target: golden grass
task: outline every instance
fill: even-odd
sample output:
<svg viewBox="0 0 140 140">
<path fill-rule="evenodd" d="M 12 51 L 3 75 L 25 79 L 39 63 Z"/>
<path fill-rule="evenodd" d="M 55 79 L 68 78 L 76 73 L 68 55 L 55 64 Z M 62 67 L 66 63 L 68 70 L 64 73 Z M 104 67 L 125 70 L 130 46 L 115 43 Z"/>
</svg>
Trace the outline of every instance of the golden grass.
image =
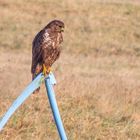
<svg viewBox="0 0 140 140">
<path fill-rule="evenodd" d="M 140 12 L 140 8 L 139 1 L 116 1 L 110 0 L 103 1 L 97 0 L 89 0 L 85 1 L 79 0 L 64 1 L 60 0 L 56 1 L 34 0 L 18 0 L 0 1 L 0 14 L 1 18 L 0 27 L 0 116 L 3 115 L 11 104 L 31 80 L 30 68 L 31 60 L 31 42 L 36 32 L 42 28 L 51 19 L 60 17 L 66 24 L 66 28 L 62 54 L 59 60 L 53 66 L 54 71 L 58 83 L 55 87 L 56 95 L 60 111 L 69 140 L 128 140 L 140 140 L 140 101 L 139 97 L 140 89 L 140 75 L 139 71 L 140 67 L 140 34 L 139 30 Z M 52 114 L 49 105 L 44 85 L 42 85 L 40 93 L 36 95 L 32 95 L 18 110 L 12 117 L 0 135 L 0 140 L 47 140 L 57 140 L 59 139 L 55 125 L 52 119 Z"/>
<path fill-rule="evenodd" d="M 38 31 L 47 24 L 48 21 L 55 18 L 58 18 L 64 21 L 66 25 L 65 36 L 64 49 L 72 52 L 88 54 L 89 53 L 96 53 L 104 55 L 107 54 L 129 54 L 133 55 L 134 54 L 139 55 L 140 51 L 139 46 L 140 41 L 139 30 L 140 10 L 139 3 L 129 1 L 117 2 L 112 1 L 104 2 L 92 0 L 87 0 L 83 2 L 82 0 L 73 1 L 51 0 L 53 1 L 37 0 L 32 0 L 28 1 L 18 0 L 19 1 L 11 0 L 0 1 L 0 17 L 1 15 L 0 32 L 1 37 L 0 40 L 0 46 L 6 48 L 31 48 L 31 43 L 33 38 L 37 31 Z"/>
</svg>

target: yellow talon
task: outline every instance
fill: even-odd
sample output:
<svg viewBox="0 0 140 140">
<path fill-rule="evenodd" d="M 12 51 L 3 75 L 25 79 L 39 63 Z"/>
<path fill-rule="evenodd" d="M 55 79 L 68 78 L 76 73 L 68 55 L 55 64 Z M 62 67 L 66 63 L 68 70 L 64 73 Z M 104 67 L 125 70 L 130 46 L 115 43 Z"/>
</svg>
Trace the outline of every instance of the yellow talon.
<svg viewBox="0 0 140 140">
<path fill-rule="evenodd" d="M 47 70 L 46 66 L 43 64 L 43 72 L 44 76 L 46 76 Z"/>
<path fill-rule="evenodd" d="M 49 74 L 52 70 L 52 68 L 50 67 L 48 67 L 47 71 Z"/>
<path fill-rule="evenodd" d="M 46 67 L 43 63 L 43 72 L 44 76 L 48 75 L 51 71 L 51 67 L 47 67 L 46 69 Z"/>
</svg>

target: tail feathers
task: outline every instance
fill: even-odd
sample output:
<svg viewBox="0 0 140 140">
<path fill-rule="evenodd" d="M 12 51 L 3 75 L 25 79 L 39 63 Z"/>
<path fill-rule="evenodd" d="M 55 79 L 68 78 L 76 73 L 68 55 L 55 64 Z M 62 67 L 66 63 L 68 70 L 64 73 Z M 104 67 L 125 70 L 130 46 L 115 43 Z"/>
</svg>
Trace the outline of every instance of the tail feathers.
<svg viewBox="0 0 140 140">
<path fill-rule="evenodd" d="M 42 65 L 40 64 L 39 63 L 36 67 L 35 71 L 36 72 L 32 73 L 32 80 L 34 80 L 37 76 L 39 74 L 42 72 Z M 38 93 L 40 89 L 40 87 L 33 92 L 34 93 Z"/>
<path fill-rule="evenodd" d="M 41 73 L 43 69 L 43 66 L 42 65 L 38 63 L 36 67 L 34 72 L 32 72 L 32 80 L 34 80 L 35 79 L 37 75 Z"/>
<path fill-rule="evenodd" d="M 38 74 L 34 73 L 36 74 L 32 74 L 32 82 L 34 80 L 39 73 Z M 38 93 L 40 89 L 40 87 L 36 89 L 33 93 L 34 94 Z"/>
<path fill-rule="evenodd" d="M 34 94 L 39 93 L 40 89 L 40 87 L 36 89 L 33 93 Z"/>
</svg>

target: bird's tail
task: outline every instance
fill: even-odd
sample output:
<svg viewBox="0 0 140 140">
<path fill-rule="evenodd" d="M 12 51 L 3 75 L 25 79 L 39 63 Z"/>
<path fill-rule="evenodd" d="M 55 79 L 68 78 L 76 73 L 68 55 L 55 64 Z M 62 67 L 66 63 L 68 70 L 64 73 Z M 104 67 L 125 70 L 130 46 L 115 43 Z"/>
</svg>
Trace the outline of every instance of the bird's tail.
<svg viewBox="0 0 140 140">
<path fill-rule="evenodd" d="M 34 80 L 37 76 L 39 74 L 42 72 L 42 65 L 41 64 L 37 64 L 36 68 L 34 73 L 32 73 L 32 80 Z M 40 87 L 33 92 L 34 93 L 38 93 L 40 89 Z"/>
<path fill-rule="evenodd" d="M 34 72 L 32 72 L 32 80 L 34 80 L 37 76 L 39 74 L 42 72 L 43 68 L 42 64 L 40 64 L 38 63 L 36 67 Z"/>
</svg>

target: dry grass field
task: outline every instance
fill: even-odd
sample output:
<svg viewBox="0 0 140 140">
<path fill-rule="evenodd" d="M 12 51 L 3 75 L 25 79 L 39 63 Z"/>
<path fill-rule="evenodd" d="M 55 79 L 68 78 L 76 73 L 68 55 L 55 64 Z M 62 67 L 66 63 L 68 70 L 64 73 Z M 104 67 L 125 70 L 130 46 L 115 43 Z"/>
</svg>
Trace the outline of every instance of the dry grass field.
<svg viewBox="0 0 140 140">
<path fill-rule="evenodd" d="M 53 70 L 57 80 L 57 84 L 55 87 L 56 96 L 60 111 L 61 116 L 68 136 L 68 140 L 140 140 L 140 4 L 139 0 L 72 0 L 68 1 L 64 0 L 7 0 L 0 0 L 0 87 L 0 118 L 3 115 L 12 103 L 31 80 L 30 66 L 31 64 L 31 43 L 36 33 L 52 19 L 58 18 L 64 21 L 66 25 L 62 54 L 59 60 L 53 65 Z M 0 134 L 0 140 L 59 140 L 58 134 L 53 120 L 44 85 L 42 83 L 40 93 L 35 95 L 31 95 L 10 119 L 4 129 Z"/>
</svg>

